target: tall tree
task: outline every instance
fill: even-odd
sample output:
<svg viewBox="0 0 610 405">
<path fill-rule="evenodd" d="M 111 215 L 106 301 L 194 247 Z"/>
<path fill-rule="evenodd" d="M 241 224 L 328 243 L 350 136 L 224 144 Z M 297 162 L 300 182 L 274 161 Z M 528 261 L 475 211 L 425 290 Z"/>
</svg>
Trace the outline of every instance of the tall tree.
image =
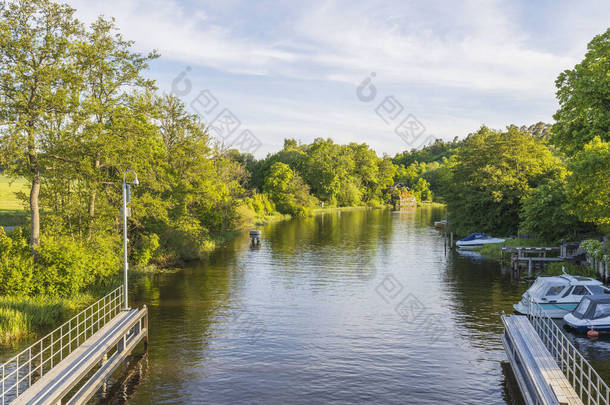
<svg viewBox="0 0 610 405">
<path fill-rule="evenodd" d="M 28 178 L 31 183 L 29 201 L 31 220 L 31 245 L 34 249 L 40 242 L 40 220 L 39 197 L 42 176 L 46 167 L 52 165 L 44 150 L 47 122 L 52 116 L 67 113 L 72 105 L 68 99 L 69 89 L 75 81 L 73 73 L 74 61 L 71 51 L 77 38 L 82 35 L 83 27 L 74 16 L 74 9 L 66 5 L 57 4 L 47 0 L 19 0 L 2 4 L 0 12 L 0 109 L 3 121 L 0 143 L 5 167 L 9 175 Z"/>
<path fill-rule="evenodd" d="M 610 28 L 604 33 L 596 36 L 588 45 L 588 50 L 583 61 L 570 70 L 566 70 L 560 74 L 556 81 L 557 96 L 560 107 L 554 116 L 556 121 L 552 129 L 552 141 L 570 156 L 585 148 L 583 147 L 597 135 L 604 141 L 610 141 Z"/>
<path fill-rule="evenodd" d="M 516 126 L 510 126 L 506 132 L 499 132 L 483 127 L 476 133 L 471 135 L 465 140 L 456 157 L 456 163 L 451 167 L 452 182 L 446 194 L 452 226 L 460 233 L 479 232 L 491 232 L 504 235 L 516 232 L 519 222 L 519 213 L 522 200 L 527 197 L 533 188 L 557 178 L 561 174 L 562 168 L 559 160 L 553 156 L 547 146 L 541 141 L 519 131 Z"/>
<path fill-rule="evenodd" d="M 571 172 L 567 180 L 567 188 L 571 207 L 581 220 L 597 225 L 606 231 L 610 231 L 610 142 L 604 142 L 598 136 L 584 147 L 583 151 L 576 154 L 567 167 Z"/>
</svg>

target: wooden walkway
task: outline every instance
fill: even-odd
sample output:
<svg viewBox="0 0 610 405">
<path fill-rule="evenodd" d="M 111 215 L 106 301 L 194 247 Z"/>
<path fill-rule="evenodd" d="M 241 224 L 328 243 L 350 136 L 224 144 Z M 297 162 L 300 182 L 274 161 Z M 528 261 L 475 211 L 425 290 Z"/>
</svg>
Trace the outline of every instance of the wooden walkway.
<svg viewBox="0 0 610 405">
<path fill-rule="evenodd" d="M 504 254 L 507 253 L 511 255 L 511 267 L 514 271 L 518 270 L 521 264 L 527 265 L 528 273 L 531 273 L 534 267 L 539 266 L 553 262 L 561 262 L 565 261 L 565 257 L 561 256 L 557 257 L 547 257 L 547 255 L 553 252 L 562 252 L 562 247 L 502 247 L 502 261 L 504 258 Z"/>
<path fill-rule="evenodd" d="M 583 403 L 574 389 L 559 367 L 556 361 L 540 339 L 536 331 L 526 316 L 515 315 L 509 316 L 501 315 L 505 328 L 505 332 L 502 338 L 507 354 L 524 399 L 527 404 L 550 404 L 575 405 Z"/>
</svg>

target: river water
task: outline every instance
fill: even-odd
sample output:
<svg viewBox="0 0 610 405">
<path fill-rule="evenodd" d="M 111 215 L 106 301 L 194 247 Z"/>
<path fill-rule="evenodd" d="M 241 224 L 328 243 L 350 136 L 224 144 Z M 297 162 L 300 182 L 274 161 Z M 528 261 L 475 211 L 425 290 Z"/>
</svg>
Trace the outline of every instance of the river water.
<svg viewBox="0 0 610 405">
<path fill-rule="evenodd" d="M 352 210 L 268 225 L 263 230 L 261 246 L 251 248 L 247 234 L 235 240 L 233 244 L 216 252 L 207 260 L 175 273 L 151 276 L 133 287 L 136 305 L 147 304 L 150 312 L 150 345 L 147 355 L 130 365 L 122 374 L 128 381 L 109 390 L 101 402 L 140 404 L 444 404 L 522 404 L 501 343 L 500 311 L 512 312 L 512 304 L 518 301 L 528 283 L 513 280 L 496 262 L 445 251 L 443 237 L 430 225 L 444 215 L 440 209 L 424 208 L 405 212 L 385 210 Z M 610 342 L 576 338 L 575 343 L 609 376 Z"/>
</svg>

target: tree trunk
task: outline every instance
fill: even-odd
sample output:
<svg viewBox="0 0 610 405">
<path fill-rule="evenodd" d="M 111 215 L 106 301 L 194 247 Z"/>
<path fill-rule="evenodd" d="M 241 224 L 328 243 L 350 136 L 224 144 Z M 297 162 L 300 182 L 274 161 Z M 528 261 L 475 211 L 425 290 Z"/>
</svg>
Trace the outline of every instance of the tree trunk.
<svg viewBox="0 0 610 405">
<path fill-rule="evenodd" d="M 40 225 L 39 202 L 40 180 L 40 175 L 37 169 L 33 176 L 30 194 L 30 199 L 31 231 L 31 245 L 33 249 L 40 245 Z"/>
<path fill-rule="evenodd" d="M 93 218 L 95 214 L 95 206 L 96 194 L 96 190 L 94 189 L 91 193 L 91 195 L 89 207 L 89 214 L 90 218 Z"/>
<path fill-rule="evenodd" d="M 89 207 L 89 213 L 90 219 L 94 217 L 95 213 L 96 191 L 96 184 L 93 184 L 93 190 L 91 191 L 91 195 Z M 100 161 L 99 158 L 96 158 L 95 163 L 95 175 L 93 176 L 97 176 L 100 165 Z"/>
</svg>

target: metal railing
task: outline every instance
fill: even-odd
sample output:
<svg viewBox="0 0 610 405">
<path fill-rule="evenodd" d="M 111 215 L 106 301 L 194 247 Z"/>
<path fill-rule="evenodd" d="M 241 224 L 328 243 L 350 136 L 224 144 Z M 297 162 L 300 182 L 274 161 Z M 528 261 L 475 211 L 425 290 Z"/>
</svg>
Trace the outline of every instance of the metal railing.
<svg viewBox="0 0 610 405">
<path fill-rule="evenodd" d="M 610 405 L 610 388 L 577 349 L 569 340 L 561 330 L 559 326 L 549 317 L 540 305 L 530 301 L 529 319 L 540 338 L 556 361 L 566 377 L 585 405 Z"/>
<path fill-rule="evenodd" d="M 124 287 L 119 287 L 108 294 L 24 350 L 1 365 L 1 386 L 0 401 L 2 405 L 8 404 L 16 398 L 71 353 L 122 310 L 124 302 Z"/>
</svg>

